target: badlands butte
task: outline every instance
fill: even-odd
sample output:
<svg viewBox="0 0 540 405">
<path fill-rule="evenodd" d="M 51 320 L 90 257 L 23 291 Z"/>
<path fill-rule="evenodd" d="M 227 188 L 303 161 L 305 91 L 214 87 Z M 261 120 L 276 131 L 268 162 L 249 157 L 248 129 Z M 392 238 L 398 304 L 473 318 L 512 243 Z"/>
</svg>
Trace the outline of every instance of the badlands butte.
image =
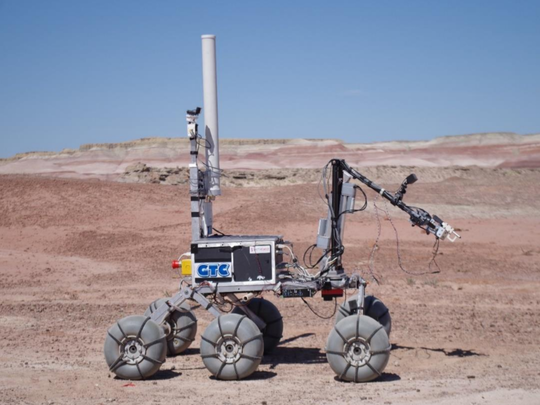
<svg viewBox="0 0 540 405">
<path fill-rule="evenodd" d="M 400 181 L 391 175 L 402 175 L 404 170 L 392 170 L 392 168 L 404 166 L 416 168 L 423 181 L 438 181 L 456 174 L 451 170 L 440 171 L 433 168 L 473 167 L 494 169 L 540 168 L 540 134 L 520 135 L 513 133 L 484 133 L 441 137 L 426 141 L 402 141 L 361 144 L 329 139 L 233 139 L 221 138 L 220 143 L 220 162 L 225 174 L 224 185 L 273 185 L 317 181 L 319 169 L 333 157 L 343 158 L 351 165 L 363 168 L 367 175 L 374 175 L 379 181 Z M 186 137 L 172 138 L 146 138 L 122 143 L 90 144 L 81 146 L 78 150 L 66 149 L 59 152 L 33 152 L 18 154 L 10 158 L 0 160 L 0 174 L 35 174 L 59 177 L 86 178 L 95 178 L 128 182 L 158 182 L 168 184 L 180 184 L 187 179 L 185 170 L 189 161 L 189 144 Z M 201 141 L 201 157 L 204 156 L 204 142 Z M 385 170 L 372 171 L 379 166 Z"/>
</svg>

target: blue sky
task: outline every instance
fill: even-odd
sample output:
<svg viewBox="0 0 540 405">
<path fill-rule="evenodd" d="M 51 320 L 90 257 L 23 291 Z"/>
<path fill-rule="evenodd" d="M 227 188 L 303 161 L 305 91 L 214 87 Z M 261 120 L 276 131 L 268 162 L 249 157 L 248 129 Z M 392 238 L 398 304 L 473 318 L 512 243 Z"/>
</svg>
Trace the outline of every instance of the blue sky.
<svg viewBox="0 0 540 405">
<path fill-rule="evenodd" d="M 248 1 L 50 0 L 0 0 L 0 158 L 19 152 L 76 148 L 83 143 L 116 142 L 151 136 L 185 136 L 185 110 L 202 104 L 201 34 L 217 34 L 220 136 L 228 138 L 339 138 L 353 143 L 400 139 L 427 139 L 437 136 L 491 131 L 540 132 L 540 1 L 292 1 Z"/>
</svg>

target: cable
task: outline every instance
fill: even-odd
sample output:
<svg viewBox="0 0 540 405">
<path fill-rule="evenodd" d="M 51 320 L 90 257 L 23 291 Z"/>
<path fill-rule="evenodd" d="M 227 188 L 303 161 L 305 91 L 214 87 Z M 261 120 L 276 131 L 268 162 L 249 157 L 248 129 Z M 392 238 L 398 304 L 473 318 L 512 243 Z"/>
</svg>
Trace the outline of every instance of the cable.
<svg viewBox="0 0 540 405">
<path fill-rule="evenodd" d="M 318 277 L 316 275 L 314 276 L 308 271 L 305 268 L 298 264 L 298 260 L 295 255 L 294 252 L 291 247 L 286 244 L 283 244 L 279 246 L 282 248 L 286 248 L 289 252 L 292 260 L 292 264 L 289 264 L 288 267 L 291 268 L 291 267 L 297 270 L 301 273 L 299 278 L 299 275 L 295 275 L 291 273 L 292 277 L 298 280 L 308 281 L 312 281 L 314 277 Z"/>
<path fill-rule="evenodd" d="M 222 236 L 228 236 L 224 234 L 224 233 L 213 227 L 212 226 L 212 230 L 221 235 Z"/>
<path fill-rule="evenodd" d="M 428 274 L 435 274 L 440 272 L 440 269 L 438 265 L 435 260 L 435 257 L 438 252 L 438 244 L 434 245 L 433 256 L 427 268 L 431 269 L 431 265 L 434 261 L 438 269 L 438 270 L 434 271 L 430 271 L 418 273 L 412 272 L 407 270 L 403 267 L 402 262 L 400 251 L 400 245 L 398 233 L 397 229 L 392 219 L 388 210 L 388 205 L 385 199 L 384 203 L 385 211 L 387 216 L 394 231 L 396 239 L 396 248 L 398 260 L 398 264 L 400 269 L 407 274 L 415 276 L 420 276 Z M 439 240 L 436 238 L 436 242 Z"/>
<path fill-rule="evenodd" d="M 432 253 L 432 257 L 428 265 L 428 269 L 432 270 L 431 269 L 432 264 L 435 264 L 436 268 L 437 266 L 437 271 L 434 271 L 433 274 L 442 272 L 437 262 L 436 261 L 436 257 L 439 251 L 440 239 L 437 238 L 434 243 Z"/>
<path fill-rule="evenodd" d="M 205 149 L 209 149 L 211 146 L 210 142 L 200 134 L 197 134 L 197 138 L 196 142 L 197 146 L 197 156 L 199 156 L 199 149 L 202 145 Z M 224 170 L 222 169 L 218 169 L 214 167 L 209 166 L 208 164 L 201 159 L 198 158 L 197 161 L 202 165 L 208 169 L 212 170 L 213 171 L 217 171 L 220 175 L 224 175 L 225 177 Z M 204 144 L 201 143 L 201 141 L 204 141 Z"/>
<path fill-rule="evenodd" d="M 330 319 L 334 317 L 337 311 L 337 300 L 338 299 L 334 298 L 334 304 L 335 302 L 333 313 L 329 316 L 323 316 L 317 313 L 311 306 L 304 298 L 305 297 L 301 297 L 302 300 L 307 306 L 311 311 L 313 313 L 318 317 L 322 319 Z"/>
<path fill-rule="evenodd" d="M 312 258 L 313 251 L 314 251 L 317 246 L 317 244 L 313 244 L 307 248 L 303 255 L 303 259 L 302 260 L 304 264 L 304 266 L 310 269 L 314 268 L 322 261 L 324 257 L 326 257 L 329 252 L 329 251 L 325 250 L 323 253 L 315 263 L 313 263 Z M 308 255 L 308 251 L 309 253 L 308 259 L 309 265 L 306 262 L 306 256 Z"/>
<path fill-rule="evenodd" d="M 206 149 L 209 149 L 211 146 L 210 142 L 200 134 L 197 134 L 197 145 L 202 146 Z M 203 145 L 201 145 L 200 140 L 204 141 L 206 143 Z"/>
<path fill-rule="evenodd" d="M 311 259 L 311 254 L 316 247 L 318 245 L 314 244 L 312 245 L 310 245 L 305 251 L 302 259 L 304 266 L 305 266 L 309 268 L 313 268 L 311 260 L 309 264 L 309 266 L 306 262 L 306 256 L 308 251 L 310 251 L 310 256 L 309 256 Z"/>
<path fill-rule="evenodd" d="M 356 189 L 359 189 L 362 193 L 364 197 L 364 203 L 362 207 L 358 209 L 346 210 L 340 213 L 338 216 L 337 221 L 342 216 L 340 215 L 346 214 L 348 213 L 353 214 L 357 212 L 364 211 L 367 207 L 368 203 L 367 198 L 367 196 L 363 189 L 358 185 L 354 185 L 355 190 Z"/>
<path fill-rule="evenodd" d="M 378 245 L 382 231 L 381 223 L 378 211 L 379 209 L 376 203 L 378 198 L 378 194 L 374 199 L 373 204 L 375 209 L 376 219 L 377 219 L 378 233 L 375 241 L 372 248 L 368 261 L 368 268 L 371 276 L 374 281 L 380 286 L 379 278 L 375 275 L 374 262 L 375 251 L 379 249 Z"/>
<path fill-rule="evenodd" d="M 310 264 L 312 264 L 312 268 L 316 267 L 328 254 L 329 252 L 330 251 L 326 250 L 324 252 L 317 261 L 313 264 L 312 263 L 312 256 L 313 250 L 310 252 L 309 259 Z"/>
<path fill-rule="evenodd" d="M 218 296 L 217 287 L 216 285 L 216 290 L 213 295 L 212 298 L 212 303 L 218 307 L 223 312 L 230 313 L 234 307 L 234 304 L 230 301 L 225 298 L 220 296 L 221 299 L 218 299 Z"/>
</svg>

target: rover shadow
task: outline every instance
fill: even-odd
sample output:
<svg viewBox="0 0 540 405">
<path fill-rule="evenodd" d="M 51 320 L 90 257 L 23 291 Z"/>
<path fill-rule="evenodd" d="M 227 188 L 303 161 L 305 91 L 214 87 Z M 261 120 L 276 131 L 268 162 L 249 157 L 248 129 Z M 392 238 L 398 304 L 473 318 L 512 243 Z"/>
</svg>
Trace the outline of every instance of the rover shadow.
<svg viewBox="0 0 540 405">
<path fill-rule="evenodd" d="M 151 379 L 154 381 L 164 380 L 168 380 L 174 378 L 182 376 L 182 372 L 171 370 L 161 370 Z"/>
<path fill-rule="evenodd" d="M 383 372 L 381 376 L 377 379 L 374 381 L 385 382 L 390 382 L 397 381 L 401 380 L 401 378 L 398 374 L 392 373 L 387 373 Z"/>
<path fill-rule="evenodd" d="M 250 376 L 245 380 L 266 380 L 274 377 L 278 374 L 277 373 L 268 371 L 256 371 Z"/>
<path fill-rule="evenodd" d="M 238 382 L 249 381 L 265 380 L 273 378 L 277 375 L 277 373 L 268 371 L 256 371 L 248 377 L 241 380 L 237 380 Z M 223 382 L 227 383 L 229 381 L 225 380 L 222 380 L 218 379 L 214 376 L 209 376 L 209 379 L 216 381 Z"/>
<path fill-rule="evenodd" d="M 281 347 L 279 346 L 270 353 L 264 355 L 261 364 L 270 365 L 270 369 L 274 369 L 279 364 L 318 364 L 327 362 L 326 355 L 318 348 L 292 347 Z"/>
<path fill-rule="evenodd" d="M 190 347 L 181 353 L 180 356 L 197 355 L 201 354 L 200 353 L 200 349 L 198 348 L 192 348 Z"/>
<path fill-rule="evenodd" d="M 439 348 L 417 347 L 404 346 L 396 344 L 392 344 L 392 351 L 397 350 L 423 350 L 427 352 L 435 352 L 442 353 L 446 356 L 451 357 L 457 357 L 464 358 L 462 357 L 481 356 L 487 356 L 486 354 L 480 353 L 473 350 L 461 349 L 459 348 L 450 350 L 446 349 Z"/>
<path fill-rule="evenodd" d="M 281 345 L 292 342 L 299 339 L 315 335 L 315 333 L 305 333 L 286 339 L 280 341 L 280 345 Z"/>
<path fill-rule="evenodd" d="M 361 384 L 365 384 L 381 382 L 392 382 L 401 380 L 400 376 L 394 373 L 387 373 L 383 372 L 380 377 L 379 377 L 374 380 L 368 382 L 364 382 Z M 340 379 L 339 376 L 334 376 L 334 380 L 341 383 L 352 384 L 356 384 L 356 383 Z"/>
<path fill-rule="evenodd" d="M 168 380 L 182 376 L 182 372 L 175 371 L 171 370 L 160 370 L 154 375 L 153 376 L 142 381 L 161 381 Z M 129 380 L 125 380 L 116 376 L 115 375 L 114 380 L 128 382 L 125 384 L 130 384 Z M 132 384 L 136 384 L 141 381 L 131 381 Z"/>
</svg>

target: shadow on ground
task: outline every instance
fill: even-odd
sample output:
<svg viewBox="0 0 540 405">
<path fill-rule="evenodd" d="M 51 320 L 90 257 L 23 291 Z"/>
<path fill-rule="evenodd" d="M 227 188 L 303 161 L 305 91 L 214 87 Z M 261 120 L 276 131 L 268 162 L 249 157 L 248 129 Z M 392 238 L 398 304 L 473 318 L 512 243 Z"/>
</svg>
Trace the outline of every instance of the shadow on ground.
<svg viewBox="0 0 540 405">
<path fill-rule="evenodd" d="M 294 341 L 300 339 L 308 337 L 313 336 L 316 334 L 314 333 L 304 333 L 287 339 L 281 340 L 279 344 L 280 346 Z"/>
<path fill-rule="evenodd" d="M 274 351 L 264 356 L 261 363 L 266 365 L 270 364 L 270 368 L 273 369 L 279 364 L 318 364 L 327 362 L 326 355 L 318 348 L 290 347 L 278 347 Z"/>
<path fill-rule="evenodd" d="M 390 382 L 402 380 L 400 376 L 394 373 L 385 373 L 383 372 L 380 377 L 379 377 L 374 380 L 366 382 L 359 383 L 355 383 L 350 381 L 346 381 L 339 378 L 339 376 L 334 376 L 334 380 L 341 383 L 352 384 L 364 384 L 369 383 L 386 382 Z"/>
<path fill-rule="evenodd" d="M 453 357 L 460 357 L 483 356 L 488 356 L 485 354 L 476 352 L 472 350 L 462 349 L 459 348 L 450 350 L 450 349 L 435 348 L 421 347 L 416 347 L 404 346 L 396 344 L 392 344 L 392 351 L 397 350 L 423 350 L 427 352 L 437 352 L 442 353 L 446 356 Z"/>
<path fill-rule="evenodd" d="M 273 378 L 277 375 L 277 373 L 268 371 L 255 371 L 251 376 L 238 381 L 250 381 L 265 380 Z M 222 381 L 227 382 L 227 380 L 220 380 L 218 379 L 214 376 L 209 376 L 209 379 L 216 381 Z"/>
<path fill-rule="evenodd" d="M 175 371 L 168 369 L 170 370 L 161 370 L 151 377 L 145 380 L 148 381 L 156 381 L 173 379 L 174 378 L 179 377 L 183 374 L 181 372 Z M 114 379 L 120 381 L 125 381 L 125 386 L 132 386 L 129 384 L 133 384 L 135 385 L 138 383 L 142 382 L 141 380 L 135 381 L 125 380 L 115 376 Z"/>
</svg>

